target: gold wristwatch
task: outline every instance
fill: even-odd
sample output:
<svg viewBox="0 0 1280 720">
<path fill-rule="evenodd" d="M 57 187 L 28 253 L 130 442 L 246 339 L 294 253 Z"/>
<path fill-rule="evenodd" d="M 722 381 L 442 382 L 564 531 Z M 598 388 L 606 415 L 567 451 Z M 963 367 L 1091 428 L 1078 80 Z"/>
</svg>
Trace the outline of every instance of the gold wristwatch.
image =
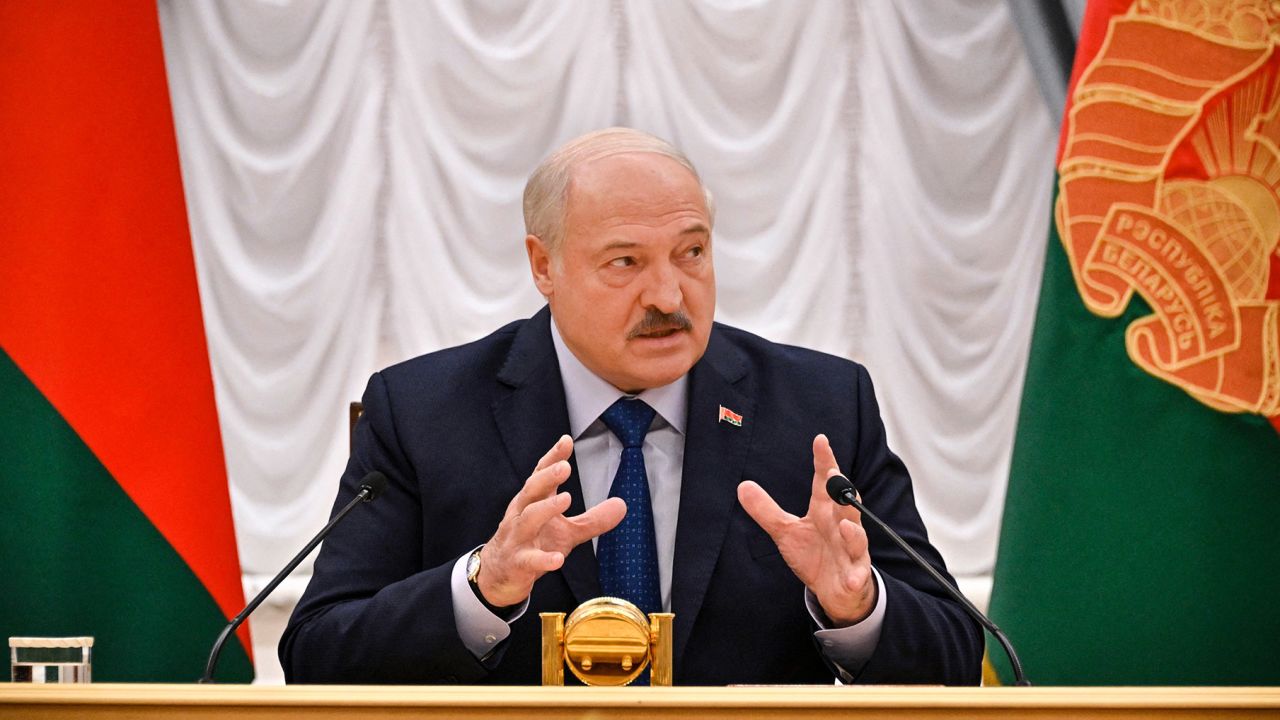
<svg viewBox="0 0 1280 720">
<path fill-rule="evenodd" d="M 496 606 L 489 602 L 481 591 L 478 584 L 478 577 L 481 567 L 481 551 L 485 545 L 481 545 L 468 556 L 465 567 L 468 582 L 474 594 L 489 611 L 503 618 L 510 608 Z"/>
<path fill-rule="evenodd" d="M 481 552 L 484 546 L 482 545 L 473 550 L 468 557 L 465 565 L 466 575 L 468 581 L 479 597 L 484 598 L 479 592 L 478 585 L 478 577 L 481 567 Z"/>
</svg>

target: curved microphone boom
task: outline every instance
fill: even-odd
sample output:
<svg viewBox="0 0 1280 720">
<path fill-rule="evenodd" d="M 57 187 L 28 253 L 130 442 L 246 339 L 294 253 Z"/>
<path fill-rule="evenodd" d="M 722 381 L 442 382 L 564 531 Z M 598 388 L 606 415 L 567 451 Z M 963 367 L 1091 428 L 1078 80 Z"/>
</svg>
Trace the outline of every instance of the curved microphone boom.
<svg viewBox="0 0 1280 720">
<path fill-rule="evenodd" d="M 998 640 L 1009 658 L 1015 678 L 1015 684 L 1019 686 L 1031 686 L 1024 676 L 1021 664 L 1007 636 L 940 573 L 926 561 L 890 527 L 865 507 L 858 499 L 853 483 L 845 476 L 837 474 L 828 478 L 826 485 L 828 495 L 838 504 L 854 507 L 865 517 L 870 519 L 881 529 L 943 588 L 954 599 L 959 602 L 969 615 L 976 620 Z"/>
<path fill-rule="evenodd" d="M 266 598 L 310 553 L 355 506 L 363 502 L 370 502 L 384 491 L 388 483 L 387 479 L 383 473 L 374 471 L 367 474 L 360 482 L 360 489 L 356 496 L 341 510 L 328 523 L 271 581 L 222 631 L 214 643 L 209 656 L 204 674 L 198 682 L 202 684 L 214 683 L 213 676 L 223 646 L 231 635 Z"/>
</svg>

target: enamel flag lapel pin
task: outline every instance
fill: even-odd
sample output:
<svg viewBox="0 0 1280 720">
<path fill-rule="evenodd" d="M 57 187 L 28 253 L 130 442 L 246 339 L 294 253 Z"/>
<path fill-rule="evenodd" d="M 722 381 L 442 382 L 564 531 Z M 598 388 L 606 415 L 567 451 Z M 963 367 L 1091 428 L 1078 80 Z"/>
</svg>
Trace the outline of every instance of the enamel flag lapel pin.
<svg viewBox="0 0 1280 720">
<path fill-rule="evenodd" d="M 721 405 L 719 408 L 719 413 L 718 422 L 727 422 L 734 426 L 741 427 L 743 422 L 743 416 Z"/>
</svg>

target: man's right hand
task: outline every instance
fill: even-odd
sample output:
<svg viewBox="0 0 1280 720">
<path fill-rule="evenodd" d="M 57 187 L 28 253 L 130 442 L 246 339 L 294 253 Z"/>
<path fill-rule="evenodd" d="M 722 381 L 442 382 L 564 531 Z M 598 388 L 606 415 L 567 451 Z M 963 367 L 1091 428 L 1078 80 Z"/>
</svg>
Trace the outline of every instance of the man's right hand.
<svg viewBox="0 0 1280 720">
<path fill-rule="evenodd" d="M 626 513 L 625 502 L 619 498 L 610 498 L 572 519 L 563 515 L 570 505 L 570 494 L 554 492 L 570 475 L 569 459 L 573 448 L 572 438 L 564 434 L 539 461 L 534 471 L 508 506 L 496 533 L 481 549 L 481 567 L 476 583 L 485 601 L 496 608 L 520 604 L 530 595 L 534 582 L 545 573 L 559 569 L 570 551 L 579 544 L 615 528 Z"/>
</svg>

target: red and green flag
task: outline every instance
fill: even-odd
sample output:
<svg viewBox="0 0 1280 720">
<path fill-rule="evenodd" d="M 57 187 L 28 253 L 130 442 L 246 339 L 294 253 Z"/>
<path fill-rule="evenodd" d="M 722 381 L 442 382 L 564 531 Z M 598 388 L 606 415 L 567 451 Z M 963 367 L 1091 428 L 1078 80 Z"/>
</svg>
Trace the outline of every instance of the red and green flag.
<svg viewBox="0 0 1280 720">
<path fill-rule="evenodd" d="M 211 642 L 244 601 L 169 98 L 155 2 L 1 2 L 0 7 L 0 474 L 4 508 L 0 531 L 0 636 L 95 636 L 94 680 L 111 681 L 193 681 L 201 675 Z M 252 679 L 247 629 L 223 652 L 218 679 Z"/>
<path fill-rule="evenodd" d="M 1082 28 L 1058 155 L 1055 212 L 1014 451 L 995 576 L 991 613 L 1017 646 L 1029 678 L 1037 684 L 1280 684 L 1280 350 L 1280 9 L 1269 1 L 1092 0 Z"/>
</svg>

